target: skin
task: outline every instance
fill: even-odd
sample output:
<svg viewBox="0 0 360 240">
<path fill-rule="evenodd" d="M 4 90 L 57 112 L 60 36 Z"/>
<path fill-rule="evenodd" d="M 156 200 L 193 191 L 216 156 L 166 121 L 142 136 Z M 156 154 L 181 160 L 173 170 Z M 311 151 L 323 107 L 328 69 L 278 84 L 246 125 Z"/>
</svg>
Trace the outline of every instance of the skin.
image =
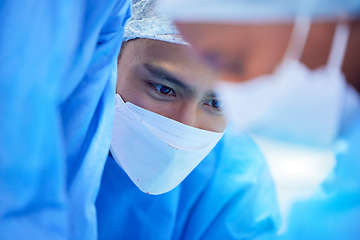
<svg viewBox="0 0 360 240">
<path fill-rule="evenodd" d="M 203 58 L 215 68 L 221 78 L 226 81 L 238 82 L 245 81 L 263 74 L 267 74 L 272 73 L 274 69 L 282 60 L 288 45 L 293 28 L 293 24 L 254 24 L 252 25 L 230 24 L 183 23 L 179 22 L 175 24 L 186 38 Z M 326 64 L 329 54 L 336 24 L 336 22 L 313 22 L 311 28 L 305 47 L 300 60 L 311 69 L 315 69 Z M 360 61 L 360 20 L 355 20 L 349 23 L 351 31 L 342 68 L 348 82 L 360 91 L 360 68 L 357 66 Z"/>
<path fill-rule="evenodd" d="M 216 76 L 210 67 L 206 64 L 187 46 L 155 40 L 143 39 L 137 39 L 130 41 L 123 45 L 118 61 L 118 77 L 116 91 L 124 100 L 146 109 L 190 126 L 210 131 L 221 132 L 225 129 L 227 122 L 223 115 L 220 103 L 216 98 L 213 89 L 217 80 Z"/>
</svg>

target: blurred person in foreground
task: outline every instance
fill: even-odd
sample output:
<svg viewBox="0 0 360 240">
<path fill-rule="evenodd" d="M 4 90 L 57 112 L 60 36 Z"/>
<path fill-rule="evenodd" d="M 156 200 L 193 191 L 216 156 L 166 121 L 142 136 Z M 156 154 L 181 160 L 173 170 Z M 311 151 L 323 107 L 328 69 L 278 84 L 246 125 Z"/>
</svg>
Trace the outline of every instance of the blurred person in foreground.
<svg viewBox="0 0 360 240">
<path fill-rule="evenodd" d="M 156 14 L 155 10 L 157 1 L 151 0 L 133 1 L 133 16 L 125 30 L 123 46 L 118 59 L 116 92 L 115 119 L 110 152 L 104 172 L 98 198 L 96 203 L 98 220 L 99 239 L 188 239 L 245 239 L 258 237 L 263 234 L 276 231 L 278 224 L 278 211 L 273 183 L 265 162 L 257 147 L 247 134 L 233 134 L 228 129 L 223 136 L 227 122 L 222 111 L 222 107 L 213 91 L 217 80 L 211 68 L 198 57 L 181 37 L 169 20 Z"/>
<path fill-rule="evenodd" d="M 352 0 L 312 0 L 298 1 L 276 0 L 272 1 L 264 0 L 193 1 L 163 0 L 163 11 L 173 18 L 179 29 L 200 55 L 210 63 L 218 72 L 223 81 L 218 87 L 218 92 L 225 102 L 225 111 L 238 130 L 246 130 L 253 136 L 269 163 L 275 179 L 281 209 L 284 217 L 289 216 L 288 232 L 281 237 L 291 239 L 359 239 L 360 233 L 356 224 L 360 219 L 360 147 L 360 102 L 359 98 L 360 82 L 360 1 Z"/>
</svg>

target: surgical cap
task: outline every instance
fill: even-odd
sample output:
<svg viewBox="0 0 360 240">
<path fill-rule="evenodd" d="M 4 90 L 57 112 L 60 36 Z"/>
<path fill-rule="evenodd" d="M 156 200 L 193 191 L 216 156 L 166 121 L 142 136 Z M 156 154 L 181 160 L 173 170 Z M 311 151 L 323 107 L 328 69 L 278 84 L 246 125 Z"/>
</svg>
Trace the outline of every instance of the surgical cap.
<svg viewBox="0 0 360 240">
<path fill-rule="evenodd" d="M 130 21 L 126 26 L 124 34 L 123 41 L 128 41 L 132 39 L 141 38 L 157 40 L 174 43 L 181 44 L 189 44 L 184 41 L 175 26 L 171 21 L 157 10 L 157 0 L 133 0 L 132 12 L 132 16 Z"/>
<path fill-rule="evenodd" d="M 329 20 L 341 18 L 353 18 L 360 17 L 360 0 L 162 0 L 161 5 L 162 11 L 174 20 L 185 22 L 235 22 L 233 23 L 242 22 L 254 23 L 292 21 L 296 17 L 302 16 L 323 20 Z"/>
</svg>

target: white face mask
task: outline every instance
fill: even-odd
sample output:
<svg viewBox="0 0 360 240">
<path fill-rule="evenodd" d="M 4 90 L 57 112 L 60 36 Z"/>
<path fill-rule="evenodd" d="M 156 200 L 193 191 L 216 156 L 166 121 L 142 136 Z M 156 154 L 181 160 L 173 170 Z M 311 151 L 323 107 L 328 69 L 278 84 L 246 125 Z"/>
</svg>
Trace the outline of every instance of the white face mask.
<svg viewBox="0 0 360 240">
<path fill-rule="evenodd" d="M 328 63 L 323 67 L 313 71 L 300 62 L 299 59 L 303 50 L 311 24 L 309 19 L 300 19 L 295 23 L 294 30 L 286 55 L 273 74 L 260 76 L 242 83 L 235 83 L 221 82 L 218 87 L 218 93 L 224 102 L 225 112 L 238 130 L 244 130 L 261 135 L 285 141 L 310 145 L 324 146 L 330 144 L 337 134 L 339 125 L 342 104 L 346 87 L 345 78 L 341 71 L 341 67 L 348 36 L 348 27 L 341 24 L 337 26 Z"/>
<path fill-rule="evenodd" d="M 112 155 L 116 161 L 140 190 L 146 193 L 153 194 L 159 194 L 167 192 L 176 187 L 206 156 L 215 146 L 224 133 L 213 132 L 200 129 L 189 126 L 139 107 L 129 102 L 124 102 L 117 93 L 116 97 L 114 126 L 110 150 Z"/>
</svg>

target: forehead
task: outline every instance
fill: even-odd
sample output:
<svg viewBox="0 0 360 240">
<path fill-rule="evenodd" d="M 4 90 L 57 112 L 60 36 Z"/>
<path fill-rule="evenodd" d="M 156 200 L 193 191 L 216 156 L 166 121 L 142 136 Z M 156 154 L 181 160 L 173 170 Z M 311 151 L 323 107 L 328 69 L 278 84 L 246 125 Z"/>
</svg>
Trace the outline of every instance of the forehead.
<svg viewBox="0 0 360 240">
<path fill-rule="evenodd" d="M 259 75 L 271 73 L 276 66 L 281 60 L 288 44 L 292 29 L 292 24 L 220 24 L 198 23 L 177 23 L 178 28 L 183 34 L 186 40 L 192 44 L 203 58 L 208 60 L 216 69 L 224 81 L 245 81 L 253 78 Z M 234 69 L 240 69 L 235 72 Z"/>
<path fill-rule="evenodd" d="M 160 67 L 174 75 L 182 81 L 192 87 L 198 92 L 205 92 L 213 89 L 217 79 L 213 71 L 189 46 L 148 39 L 137 39 L 127 43 L 122 57 L 134 59 L 132 64 L 139 66 L 147 64 Z"/>
<path fill-rule="evenodd" d="M 196 48 L 200 50 L 210 50 L 215 48 L 219 48 L 226 50 L 230 53 L 239 48 L 246 49 L 247 47 L 256 46 L 263 44 L 274 43 L 282 38 L 287 38 L 292 28 L 292 24 L 240 24 L 230 23 L 226 24 L 204 23 L 180 23 L 179 21 L 176 25 L 188 41 Z"/>
</svg>

